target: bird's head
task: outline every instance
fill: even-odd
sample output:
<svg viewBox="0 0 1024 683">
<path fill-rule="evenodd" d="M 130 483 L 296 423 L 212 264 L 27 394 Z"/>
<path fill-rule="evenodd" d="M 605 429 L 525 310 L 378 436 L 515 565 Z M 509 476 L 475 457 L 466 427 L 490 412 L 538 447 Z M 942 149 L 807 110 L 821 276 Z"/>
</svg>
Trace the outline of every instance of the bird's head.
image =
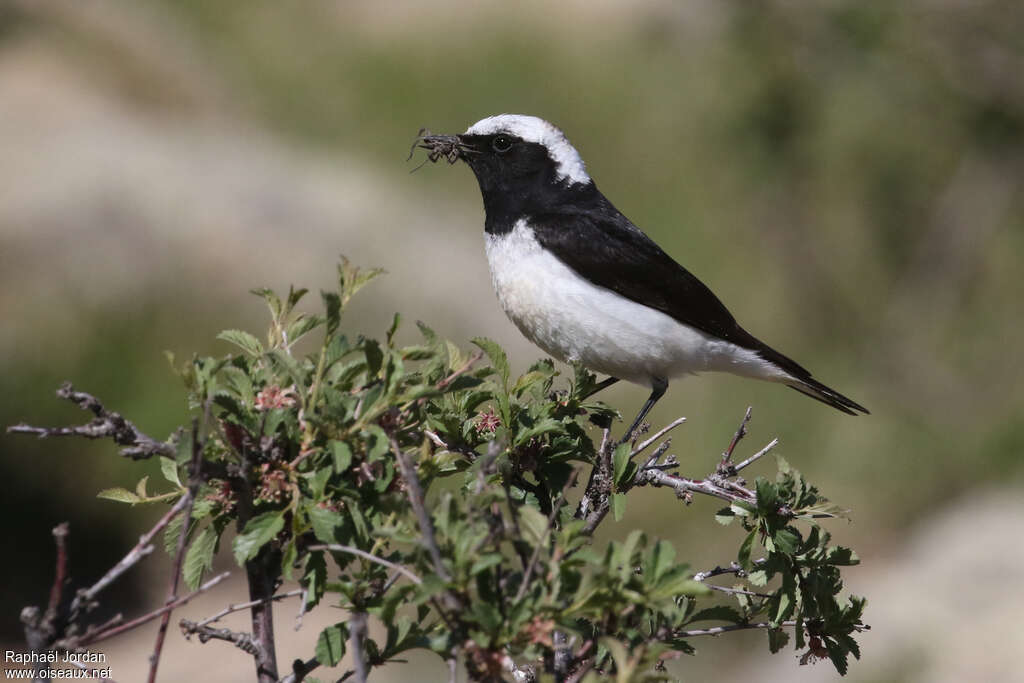
<svg viewBox="0 0 1024 683">
<path fill-rule="evenodd" d="M 570 186 L 591 184 L 582 159 L 559 128 L 544 120 L 534 116 L 503 114 L 479 120 L 461 135 L 423 135 L 417 140 L 418 146 L 429 150 L 431 162 L 445 157 L 451 164 L 461 159 L 470 166 L 477 178 L 486 203 L 489 195 L 497 193 L 510 196 L 523 196 L 547 189 L 554 185 Z"/>
</svg>

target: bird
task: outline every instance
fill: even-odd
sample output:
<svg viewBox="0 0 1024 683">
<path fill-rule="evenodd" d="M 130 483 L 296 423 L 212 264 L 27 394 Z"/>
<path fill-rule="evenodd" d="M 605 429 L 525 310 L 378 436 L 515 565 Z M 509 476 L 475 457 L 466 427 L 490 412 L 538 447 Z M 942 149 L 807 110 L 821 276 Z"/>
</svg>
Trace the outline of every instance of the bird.
<svg viewBox="0 0 1024 683">
<path fill-rule="evenodd" d="M 599 190 L 587 172 L 583 159 L 559 128 L 535 115 L 501 114 L 479 120 L 459 135 L 434 135 L 423 129 L 413 146 L 430 150 L 429 160 L 465 161 L 478 181 L 484 205 L 485 250 L 495 291 L 502 309 L 523 335 L 546 353 L 562 362 L 575 363 L 609 377 L 596 385 L 596 391 L 622 380 L 649 388 L 650 395 L 619 443 L 627 442 L 668 387 L 670 379 L 710 371 L 780 383 L 847 414 L 870 413 L 865 407 L 813 378 L 807 369 L 748 333 L 713 292 L 629 220 Z"/>
</svg>

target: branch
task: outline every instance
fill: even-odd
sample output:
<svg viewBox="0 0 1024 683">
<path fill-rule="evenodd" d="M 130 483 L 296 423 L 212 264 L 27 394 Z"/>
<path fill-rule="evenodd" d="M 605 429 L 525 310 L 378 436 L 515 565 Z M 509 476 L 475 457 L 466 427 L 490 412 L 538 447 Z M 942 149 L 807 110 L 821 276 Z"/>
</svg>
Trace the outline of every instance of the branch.
<svg viewBox="0 0 1024 683">
<path fill-rule="evenodd" d="M 204 626 L 217 621 L 231 613 L 250 608 L 257 605 L 281 600 L 302 595 L 306 589 L 296 589 L 285 593 L 278 594 L 262 600 L 253 600 L 243 603 L 231 604 L 220 611 L 198 622 L 197 626 Z"/>
<path fill-rule="evenodd" d="M 307 675 L 320 666 L 319 661 L 314 657 L 304 661 L 297 659 L 293 661 L 292 669 L 292 673 L 280 679 L 279 683 L 301 683 Z"/>
<path fill-rule="evenodd" d="M 574 487 L 577 479 L 578 470 L 574 469 L 554 504 L 548 518 L 544 534 L 538 541 L 524 572 L 522 582 L 512 602 L 517 604 L 524 596 L 533 572 L 539 559 L 540 554 L 546 543 L 556 517 L 561 509 L 562 502 L 565 498 L 565 495 L 570 488 Z"/>
<path fill-rule="evenodd" d="M 167 603 L 172 603 L 176 600 L 182 564 L 184 559 L 189 529 L 195 498 L 201 482 L 201 470 L 203 454 L 203 446 L 198 418 L 193 420 L 192 429 L 192 458 L 189 470 L 189 484 L 184 497 L 185 501 L 182 527 L 178 539 L 177 548 L 168 587 Z M 155 683 L 158 666 L 170 619 L 171 609 L 163 613 L 151 656 L 148 683 Z M 204 413 L 204 427 L 208 420 L 210 405 L 208 401 Z"/>
<path fill-rule="evenodd" d="M 67 649 L 87 646 L 110 638 L 149 622 L 187 603 L 200 594 L 210 589 L 228 577 L 231 572 L 224 572 L 201 585 L 194 591 L 184 596 L 178 598 L 174 601 L 155 610 L 130 621 L 105 629 L 98 629 L 93 632 L 86 632 L 76 644 L 71 644 L 75 642 L 70 640 Z"/>
<path fill-rule="evenodd" d="M 722 463 L 725 464 L 729 463 L 735 449 L 738 444 L 747 434 L 747 427 L 752 415 L 752 407 L 748 406 L 747 410 L 726 450 L 722 453 Z"/>
<path fill-rule="evenodd" d="M 683 638 L 699 636 L 715 636 L 723 633 L 742 630 L 757 629 L 768 629 L 786 626 L 796 626 L 798 622 L 790 620 L 782 622 L 774 626 L 768 622 L 745 623 L 714 627 L 703 629 L 685 630 L 673 632 L 673 636 L 677 638 Z"/>
<path fill-rule="evenodd" d="M 87 424 L 70 427 L 44 428 L 21 424 L 14 425 L 7 428 L 8 433 L 36 434 L 39 438 L 66 436 L 79 436 L 90 439 L 111 438 L 122 447 L 120 451 L 121 455 L 135 459 L 147 459 L 155 454 L 170 457 L 175 456 L 175 448 L 170 444 L 153 439 L 142 432 L 131 422 L 118 413 L 106 410 L 97 398 L 87 393 L 75 391 L 70 382 L 65 382 L 56 392 L 57 396 L 75 403 L 82 409 L 93 413 L 96 417 Z"/>
<path fill-rule="evenodd" d="M 590 475 L 586 488 L 575 513 L 574 517 L 585 521 L 584 532 L 590 535 L 602 521 L 610 508 L 610 499 L 613 484 L 612 461 L 612 453 L 614 445 L 610 438 L 610 429 L 606 427 L 603 431 L 601 444 L 597 452 L 597 458 Z"/>
<path fill-rule="evenodd" d="M 355 612 L 350 614 L 349 623 L 350 648 L 352 653 L 352 657 L 355 668 L 355 676 L 357 683 L 366 683 L 367 677 L 367 670 L 363 650 L 363 641 L 365 637 L 367 628 L 367 615 L 363 612 Z"/>
<path fill-rule="evenodd" d="M 188 503 L 187 496 L 183 495 L 176 503 L 151 529 L 141 536 L 138 543 L 116 564 L 109 570 L 92 586 L 87 589 L 80 589 L 71 605 L 72 621 L 80 610 L 89 608 L 90 604 L 97 594 L 153 551 L 151 542 L 155 535 L 165 528 L 178 514 L 182 512 Z"/>
<path fill-rule="evenodd" d="M 758 452 L 731 468 L 731 473 L 737 473 L 753 463 L 771 451 L 779 442 L 779 438 L 775 438 Z"/>
<path fill-rule="evenodd" d="M 394 570 L 405 576 L 418 585 L 422 583 L 422 579 L 414 573 L 402 566 L 384 559 L 372 554 L 354 547 L 340 544 L 321 544 L 306 547 L 308 551 L 321 550 L 325 550 L 333 552 L 342 552 L 352 554 L 363 558 Z"/>
<path fill-rule="evenodd" d="M 639 470 L 633 483 L 638 486 L 643 486 L 647 485 L 672 488 L 678 497 L 688 502 L 692 493 L 699 493 L 732 502 L 743 502 L 752 503 L 756 501 L 756 494 L 732 482 L 726 482 L 724 486 L 709 479 L 697 480 L 670 474 L 656 468 L 648 468 Z"/>
<path fill-rule="evenodd" d="M 483 356 L 483 350 L 477 350 L 462 366 L 436 384 L 436 389 L 444 389 L 457 378 L 471 369 Z"/>
<path fill-rule="evenodd" d="M 652 436 L 634 448 L 631 453 L 630 458 L 634 457 L 659 440 L 669 432 L 685 422 L 686 417 L 679 417 Z"/>
</svg>

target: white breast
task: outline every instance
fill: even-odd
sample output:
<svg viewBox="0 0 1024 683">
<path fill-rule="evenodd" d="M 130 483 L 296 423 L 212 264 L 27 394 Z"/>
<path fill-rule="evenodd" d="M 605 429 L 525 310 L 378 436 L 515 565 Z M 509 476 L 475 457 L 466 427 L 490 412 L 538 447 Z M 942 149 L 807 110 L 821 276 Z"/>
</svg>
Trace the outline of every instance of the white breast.
<svg viewBox="0 0 1024 683">
<path fill-rule="evenodd" d="M 495 290 L 503 310 L 525 336 L 555 358 L 566 362 L 579 361 L 591 370 L 650 387 L 652 378 L 667 378 L 708 370 L 714 370 L 771 380 L 782 380 L 786 374 L 751 351 L 709 336 L 658 311 L 636 303 L 608 289 L 593 285 L 540 246 L 526 221 L 520 220 L 511 232 L 501 235 L 486 234 L 486 250 Z"/>
</svg>

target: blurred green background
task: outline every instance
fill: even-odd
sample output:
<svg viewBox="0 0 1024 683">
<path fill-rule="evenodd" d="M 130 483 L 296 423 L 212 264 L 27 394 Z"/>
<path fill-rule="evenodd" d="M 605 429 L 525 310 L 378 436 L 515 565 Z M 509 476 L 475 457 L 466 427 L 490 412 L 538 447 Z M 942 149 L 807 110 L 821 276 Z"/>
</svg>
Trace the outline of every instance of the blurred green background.
<svg viewBox="0 0 1024 683">
<path fill-rule="evenodd" d="M 652 415 L 655 425 L 685 414 L 673 446 L 688 473 L 703 474 L 727 442 L 747 404 L 755 408 L 747 453 L 779 435 L 782 454 L 854 517 L 831 525 L 836 539 L 859 550 L 864 564 L 850 572 L 849 590 L 869 597 L 863 662 L 852 667 L 853 681 L 1011 680 L 1024 636 L 1016 621 L 1024 601 L 1006 588 L 1023 578 L 1024 384 L 1021 256 L 1024 244 L 1024 4 L 962 1 L 694 2 L 435 3 L 142 0 L 133 2 L 0 0 L 0 405 L 0 423 L 64 424 L 85 418 L 52 394 L 64 378 L 102 398 L 153 436 L 163 437 L 186 417 L 183 393 L 162 352 L 226 354 L 215 334 L 227 326 L 262 330 L 263 310 L 251 286 L 329 288 L 337 255 L 391 272 L 356 301 L 347 325 L 380 336 L 395 310 L 462 344 L 481 334 L 503 342 L 521 370 L 539 355 L 503 317 L 491 290 L 482 249 L 482 210 L 476 183 L 466 167 L 426 166 L 414 175 L 405 158 L 418 128 L 458 133 L 483 116 L 505 112 L 536 114 L 561 126 L 585 158 L 591 176 L 621 210 L 717 292 L 748 329 L 873 411 L 854 420 L 776 386 L 713 375 L 676 382 Z M 146 528 L 137 513 L 94 496 L 107 485 L 131 486 L 156 465 L 121 462 L 109 445 L 2 436 L 0 442 L 8 555 L 0 585 L 2 641 L 17 644 L 19 607 L 44 602 L 52 570 L 51 527 L 71 518 L 73 576 L 92 581 Z M 664 492 L 646 492 L 610 536 L 638 525 L 672 540 L 697 569 L 728 562 L 740 538 L 712 522 L 713 501 L 685 508 Z M 671 665 L 683 679 L 832 680 L 828 664 L 799 668 L 791 652 L 769 659 L 762 634 L 695 642 L 700 656 Z M 120 592 L 126 611 L 157 603 L 143 570 Z M 605 399 L 631 415 L 646 396 L 642 388 L 616 387 Z M 189 657 L 216 656 L 216 646 L 192 644 Z"/>
</svg>

